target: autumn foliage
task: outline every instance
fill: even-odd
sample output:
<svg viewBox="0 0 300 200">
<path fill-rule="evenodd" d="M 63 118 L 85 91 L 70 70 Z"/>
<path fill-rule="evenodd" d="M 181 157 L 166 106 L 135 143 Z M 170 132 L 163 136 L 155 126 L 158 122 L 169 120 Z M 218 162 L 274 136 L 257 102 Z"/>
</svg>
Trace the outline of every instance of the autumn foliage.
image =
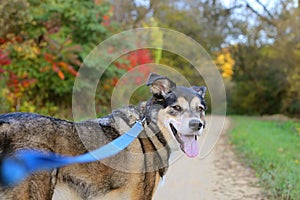
<svg viewBox="0 0 300 200">
<path fill-rule="evenodd" d="M 262 9 L 257 11 L 252 8 L 253 4 L 250 0 L 240 1 L 233 1 L 228 5 L 218 1 L 209 0 L 179 1 L 150 1 L 150 4 L 133 1 L 74 0 L 70 1 L 34 0 L 12 0 L 0 2 L 0 86 L 0 112 L 19 111 L 27 111 L 62 116 L 70 111 L 73 85 L 84 58 L 100 43 L 114 34 L 137 27 L 159 27 L 171 29 L 185 34 L 201 45 L 209 54 L 221 73 L 227 90 L 228 112 L 236 114 L 262 115 L 267 114 L 283 113 L 292 116 L 300 116 L 300 106 L 299 33 L 299 19 L 300 11 L 293 1 L 275 1 L 267 5 L 259 4 Z M 122 76 L 137 66 L 152 63 L 162 64 L 173 68 L 185 77 L 193 85 L 206 84 L 191 64 L 181 56 L 161 49 L 138 49 L 140 44 L 129 44 L 135 46 L 137 50 L 129 53 L 114 61 L 105 71 L 99 82 L 99 90 L 96 95 L 96 104 L 100 107 L 109 112 L 111 92 Z M 149 35 L 155 46 L 163 46 L 168 38 L 160 31 L 156 31 Z M 138 68 L 140 76 L 134 80 L 137 85 L 141 84 L 149 73 L 148 68 Z M 116 47 L 107 48 L 108 56 L 113 55 Z M 186 44 L 180 44 L 177 48 L 182 48 Z M 209 105 L 210 98 L 206 98 Z"/>
<path fill-rule="evenodd" d="M 94 45 L 99 43 L 106 37 L 112 34 L 115 30 L 111 18 L 113 14 L 113 7 L 101 1 L 90 1 L 84 2 L 79 0 L 62 2 L 56 3 L 52 1 L 35 2 L 30 0 L 17 0 L 1 3 L 0 10 L 2 19 L 6 19 L 4 26 L 5 28 L 0 30 L 0 69 L 1 85 L 0 92 L 2 95 L 1 99 L 7 106 L 0 106 L 0 111 L 4 112 L 15 111 L 25 111 L 64 116 L 64 114 L 59 114 L 59 107 L 64 107 L 70 109 L 71 104 L 73 84 L 84 58 L 90 52 Z M 130 53 L 117 60 L 107 70 L 108 72 L 101 81 L 102 85 L 101 94 L 97 100 L 97 103 L 107 106 L 113 86 L 117 84 L 120 76 L 134 67 L 140 65 L 153 62 L 150 50 L 145 49 L 141 49 Z M 142 69 L 140 71 L 141 77 L 135 80 L 138 85 L 150 73 Z M 16 16 L 12 17 L 16 5 L 22 10 Z M 11 20 L 19 20 L 19 26 Z M 74 12 L 74 7 L 75 3 L 77 8 L 76 12 Z M 0 20 L 0 24 L 5 22 Z"/>
<path fill-rule="evenodd" d="M 109 33 L 101 23 L 105 20 L 105 25 L 109 26 L 109 6 L 105 4 L 96 4 L 92 1 L 84 2 L 78 0 L 58 3 L 51 1 L 38 2 L 29 0 L 15 0 L 11 1 L 1 2 L 0 11 L 0 22 L 1 26 L 0 35 L 0 82 L 1 86 L 0 91 L 2 95 L 1 100 L 0 111 L 4 112 L 13 111 L 24 111 L 37 112 L 47 114 L 55 114 L 59 111 L 57 105 L 62 106 L 70 106 L 73 83 L 77 75 L 77 71 L 80 67 L 84 56 L 88 54 L 91 44 L 98 42 Z M 78 10 L 74 12 L 74 5 L 78 5 Z M 20 12 L 14 13 L 16 6 Z M 3 107 L 4 104 L 9 106 Z M 94 7 L 91 11 L 90 7 Z"/>
<path fill-rule="evenodd" d="M 154 63 L 151 53 L 149 49 L 138 49 L 130 53 L 122 58 L 120 58 L 126 61 L 124 62 L 117 62 L 115 63 L 116 67 L 120 69 L 124 69 L 127 71 L 129 71 L 133 69 L 134 67 L 143 65 L 149 63 Z M 142 83 L 143 78 L 147 77 L 149 75 L 149 71 L 145 67 L 141 67 L 140 69 L 139 67 L 140 77 L 135 80 L 135 81 L 137 85 Z"/>
</svg>

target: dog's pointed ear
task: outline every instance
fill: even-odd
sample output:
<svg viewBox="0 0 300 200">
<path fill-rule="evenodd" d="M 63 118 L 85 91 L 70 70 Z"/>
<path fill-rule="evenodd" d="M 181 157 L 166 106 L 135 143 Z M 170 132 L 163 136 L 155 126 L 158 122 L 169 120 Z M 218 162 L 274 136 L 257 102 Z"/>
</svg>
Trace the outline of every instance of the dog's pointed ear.
<svg viewBox="0 0 300 200">
<path fill-rule="evenodd" d="M 202 98 L 205 98 L 207 88 L 204 86 L 198 87 L 200 86 L 192 86 L 192 89 L 196 91 Z"/>
<path fill-rule="evenodd" d="M 166 94 L 173 90 L 176 86 L 176 84 L 172 81 L 166 77 L 162 76 L 152 73 L 148 76 L 147 86 L 150 86 L 150 90 L 153 95 L 158 96 L 162 95 L 161 96 L 165 97 Z"/>
</svg>

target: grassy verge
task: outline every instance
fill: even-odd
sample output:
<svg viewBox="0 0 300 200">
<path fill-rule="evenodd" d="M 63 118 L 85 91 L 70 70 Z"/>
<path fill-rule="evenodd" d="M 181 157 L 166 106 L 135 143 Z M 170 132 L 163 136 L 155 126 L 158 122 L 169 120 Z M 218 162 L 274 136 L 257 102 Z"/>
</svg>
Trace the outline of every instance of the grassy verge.
<svg viewBox="0 0 300 200">
<path fill-rule="evenodd" d="M 270 121 L 263 121 L 258 118 L 235 116 L 231 118 L 234 126 L 230 134 L 230 138 L 236 149 L 236 150 L 247 164 L 256 170 L 257 176 L 260 178 L 262 187 L 264 187 L 267 194 L 271 199 L 300 199 L 300 123 L 290 121 L 286 122 Z"/>
</svg>

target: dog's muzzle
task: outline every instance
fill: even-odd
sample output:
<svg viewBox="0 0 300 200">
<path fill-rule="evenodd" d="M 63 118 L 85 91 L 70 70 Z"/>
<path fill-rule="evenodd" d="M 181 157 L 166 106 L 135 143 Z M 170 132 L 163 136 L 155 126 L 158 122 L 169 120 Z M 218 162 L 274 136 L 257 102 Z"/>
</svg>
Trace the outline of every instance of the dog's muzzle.
<svg viewBox="0 0 300 200">
<path fill-rule="evenodd" d="M 196 119 L 193 119 L 189 121 L 189 128 L 194 131 L 199 131 L 201 129 L 203 125 L 200 120 Z"/>
<path fill-rule="evenodd" d="M 196 157 L 199 153 L 199 145 L 197 141 L 197 137 L 200 136 L 204 128 L 205 124 L 201 120 L 197 119 L 193 118 L 195 119 L 190 119 L 187 124 L 183 124 L 182 121 L 177 121 L 173 119 L 171 120 L 167 120 L 165 123 L 169 128 L 170 131 L 173 135 L 179 144 L 182 151 L 189 157 Z"/>
</svg>

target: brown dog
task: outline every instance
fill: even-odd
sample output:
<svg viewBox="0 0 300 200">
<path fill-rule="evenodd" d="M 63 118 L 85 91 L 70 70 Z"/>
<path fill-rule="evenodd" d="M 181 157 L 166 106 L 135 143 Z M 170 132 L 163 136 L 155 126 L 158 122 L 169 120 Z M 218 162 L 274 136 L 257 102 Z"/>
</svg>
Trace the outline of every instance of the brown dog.
<svg viewBox="0 0 300 200">
<path fill-rule="evenodd" d="M 54 152 L 65 155 L 80 155 L 97 148 L 113 140 L 131 128 L 136 120 L 146 119 L 143 132 L 123 151 L 116 155 L 101 161 L 84 164 L 76 164 L 49 171 L 37 172 L 16 186 L 12 187 L 0 186 L 0 199 L 18 199 L 22 200 L 33 199 L 129 199 L 151 199 L 159 181 L 165 174 L 167 170 L 170 156 L 173 150 L 179 147 L 188 157 L 196 157 L 199 151 L 197 137 L 201 135 L 205 126 L 204 113 L 206 106 L 204 100 L 206 87 L 195 87 L 190 88 L 178 86 L 167 78 L 154 74 L 150 74 L 148 81 L 153 96 L 146 102 L 137 107 L 129 106 L 114 111 L 107 117 L 76 123 L 30 113 L 14 113 L 0 115 L 0 154 L 2 159 L 13 154 L 16 150 L 24 148 L 36 148 Z"/>
</svg>

